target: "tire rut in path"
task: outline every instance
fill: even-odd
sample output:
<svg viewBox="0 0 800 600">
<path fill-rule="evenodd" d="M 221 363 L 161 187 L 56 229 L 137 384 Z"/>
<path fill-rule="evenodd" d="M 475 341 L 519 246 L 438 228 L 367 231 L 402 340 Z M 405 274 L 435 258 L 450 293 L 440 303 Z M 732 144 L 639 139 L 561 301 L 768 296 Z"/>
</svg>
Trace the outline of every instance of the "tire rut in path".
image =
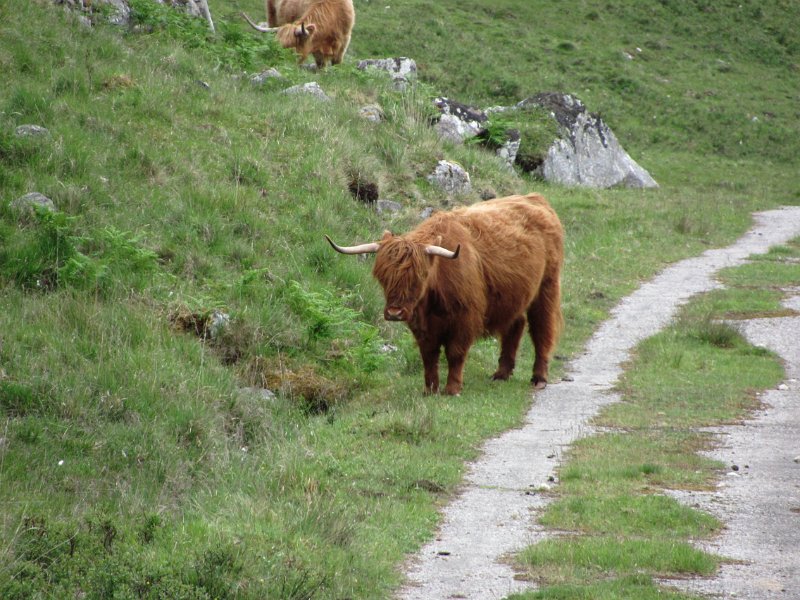
<svg viewBox="0 0 800 600">
<path fill-rule="evenodd" d="M 434 539 L 423 547 L 406 565 L 406 583 L 397 593 L 398 600 L 432 600 L 445 599 L 486 600 L 503 598 L 511 593 L 530 589 L 530 584 L 515 579 L 513 569 L 504 558 L 549 535 L 535 523 L 535 513 L 546 505 L 547 499 L 537 491 L 554 472 L 563 449 L 577 439 L 591 433 L 589 421 L 602 407 L 620 399 L 612 390 L 634 345 L 665 327 L 690 297 L 719 287 L 712 277 L 722 268 L 741 265 L 750 255 L 765 253 L 770 247 L 784 243 L 800 234 L 800 206 L 754 213 L 755 225 L 732 246 L 707 251 L 700 256 L 681 261 L 669 267 L 623 300 L 590 339 L 583 353 L 569 364 L 569 373 L 573 381 L 551 385 L 537 394 L 521 428 L 512 430 L 485 443 L 479 460 L 469 465 L 461 493 L 443 511 L 441 524 Z"/>
</svg>

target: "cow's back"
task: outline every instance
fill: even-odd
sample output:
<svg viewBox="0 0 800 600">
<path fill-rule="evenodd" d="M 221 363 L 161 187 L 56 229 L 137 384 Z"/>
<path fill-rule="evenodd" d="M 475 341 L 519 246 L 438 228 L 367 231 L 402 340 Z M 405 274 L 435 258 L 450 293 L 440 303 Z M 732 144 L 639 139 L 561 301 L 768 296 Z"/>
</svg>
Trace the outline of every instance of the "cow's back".
<svg viewBox="0 0 800 600">
<path fill-rule="evenodd" d="M 488 310 L 486 318 L 486 329 L 491 333 L 504 328 L 509 318 L 524 313 L 535 298 L 543 280 L 559 278 L 563 255 L 563 229 L 557 215 L 544 198 L 536 193 L 524 196 L 518 195 L 488 201 L 454 211 L 454 215 L 470 232 L 473 245 L 480 259 L 488 297 Z"/>
</svg>

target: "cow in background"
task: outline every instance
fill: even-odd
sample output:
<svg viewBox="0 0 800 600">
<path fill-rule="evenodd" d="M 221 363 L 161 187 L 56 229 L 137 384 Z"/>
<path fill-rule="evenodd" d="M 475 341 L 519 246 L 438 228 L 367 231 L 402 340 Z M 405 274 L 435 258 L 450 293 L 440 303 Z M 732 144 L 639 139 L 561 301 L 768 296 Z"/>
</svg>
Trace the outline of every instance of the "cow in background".
<svg viewBox="0 0 800 600">
<path fill-rule="evenodd" d="M 298 55 L 298 63 L 303 64 L 309 55 L 313 55 L 318 68 L 323 68 L 328 64 L 336 65 L 341 62 L 350 42 L 355 16 L 352 0 L 318 0 L 314 1 L 290 0 L 275 4 L 270 0 L 267 4 L 269 27 L 264 27 L 255 23 L 243 12 L 242 15 L 252 27 L 259 31 L 276 33 L 278 41 L 284 48 L 294 48 Z M 279 25 L 272 25 L 273 17 L 276 23 L 285 18 L 296 15 L 304 5 L 305 9 L 300 16 Z"/>
<path fill-rule="evenodd" d="M 436 213 L 406 235 L 394 235 L 387 230 L 380 241 L 342 248 L 326 237 L 336 251 L 346 254 L 376 253 L 373 274 L 383 288 L 386 301 L 384 315 L 386 320 L 406 322 L 416 339 L 424 367 L 425 393 L 439 392 L 438 366 L 441 347 L 445 350 L 448 372 L 444 394 L 457 395 L 463 388 L 463 369 L 468 351 L 477 338 L 489 335 L 499 336 L 501 348 L 498 366 L 492 379 L 507 380 L 514 370 L 517 350 L 527 322 L 535 353 L 532 382 L 538 390 L 547 383 L 550 356 L 556 345 L 563 320 L 560 303 L 560 274 L 563 261 L 563 230 L 558 216 L 542 196 L 531 194 L 506 197 L 447 212 Z"/>
</svg>

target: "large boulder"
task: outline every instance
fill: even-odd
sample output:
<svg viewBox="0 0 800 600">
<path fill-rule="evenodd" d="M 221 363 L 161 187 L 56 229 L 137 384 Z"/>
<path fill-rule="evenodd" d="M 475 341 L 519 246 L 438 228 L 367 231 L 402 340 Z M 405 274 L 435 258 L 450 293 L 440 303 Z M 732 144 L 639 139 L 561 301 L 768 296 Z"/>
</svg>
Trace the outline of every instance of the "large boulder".
<svg viewBox="0 0 800 600">
<path fill-rule="evenodd" d="M 560 137 L 550 146 L 541 168 L 541 173 L 545 180 L 570 186 L 581 186 L 597 188 L 620 186 L 636 188 L 654 188 L 659 186 L 648 172 L 632 159 L 619 143 L 614 133 L 599 116 L 588 112 L 580 100 L 568 94 L 554 93 L 542 93 L 517 103 L 516 108 L 537 106 L 547 109 L 558 122 Z"/>
<path fill-rule="evenodd" d="M 641 188 L 659 187 L 655 181 L 621 146 L 614 133 L 600 117 L 589 113 L 581 101 L 573 96 L 559 93 L 542 93 L 524 100 L 511 107 L 493 107 L 483 110 L 462 104 L 446 98 L 435 98 L 434 104 L 441 114 L 434 126 L 442 139 L 456 144 L 474 137 L 482 137 L 504 162 L 540 176 L 547 181 L 564 185 L 603 188 L 618 186 Z M 532 109 L 541 109 L 554 120 L 553 132 L 539 151 L 531 152 L 531 141 L 526 152 L 521 152 L 521 145 L 529 139 L 531 119 L 541 119 L 542 110 L 535 114 Z M 494 140 L 496 132 L 489 132 L 493 119 L 515 122 L 521 129 L 511 128 L 501 133 L 504 141 Z M 535 150 L 540 142 L 533 144 Z"/>
</svg>

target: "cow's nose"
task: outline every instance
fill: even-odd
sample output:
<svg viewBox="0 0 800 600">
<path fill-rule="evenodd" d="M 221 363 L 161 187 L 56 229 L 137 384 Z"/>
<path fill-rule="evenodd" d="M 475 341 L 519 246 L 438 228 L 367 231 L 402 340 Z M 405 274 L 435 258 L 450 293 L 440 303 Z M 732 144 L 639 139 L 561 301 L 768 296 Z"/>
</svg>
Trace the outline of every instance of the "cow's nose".
<svg viewBox="0 0 800 600">
<path fill-rule="evenodd" d="M 385 319 L 388 321 L 403 321 L 403 313 L 402 309 L 398 308 L 390 307 L 385 308 Z"/>
</svg>

